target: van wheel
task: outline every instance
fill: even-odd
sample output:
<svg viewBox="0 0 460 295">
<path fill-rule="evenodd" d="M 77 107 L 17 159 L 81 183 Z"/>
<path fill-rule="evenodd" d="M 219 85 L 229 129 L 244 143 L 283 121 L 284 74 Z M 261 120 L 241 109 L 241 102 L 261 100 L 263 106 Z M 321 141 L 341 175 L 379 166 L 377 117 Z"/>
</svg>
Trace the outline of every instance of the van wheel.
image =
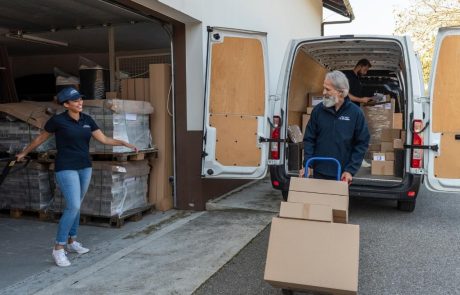
<svg viewBox="0 0 460 295">
<path fill-rule="evenodd" d="M 285 289 L 282 289 L 282 294 L 285 295 L 293 295 L 293 291 Z"/>
<path fill-rule="evenodd" d="M 282 194 L 282 196 L 284 201 L 287 201 L 288 195 L 288 191 L 284 191 L 283 189 Z"/>
<path fill-rule="evenodd" d="M 398 210 L 408 212 L 413 212 L 415 208 L 416 203 L 415 200 L 413 201 L 398 201 L 397 206 Z"/>
</svg>

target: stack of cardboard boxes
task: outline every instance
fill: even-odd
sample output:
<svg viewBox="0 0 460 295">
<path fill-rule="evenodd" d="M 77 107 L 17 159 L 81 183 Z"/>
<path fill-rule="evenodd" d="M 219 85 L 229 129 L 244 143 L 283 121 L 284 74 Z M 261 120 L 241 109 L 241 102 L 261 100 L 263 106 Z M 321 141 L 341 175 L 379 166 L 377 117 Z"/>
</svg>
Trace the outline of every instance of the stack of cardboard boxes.
<svg viewBox="0 0 460 295">
<path fill-rule="evenodd" d="M 272 220 L 267 256 L 264 279 L 275 287 L 300 291 L 324 292 L 330 294 L 357 294 L 358 286 L 359 252 L 359 225 L 348 224 L 348 185 L 344 182 L 291 177 L 288 202 L 282 202 L 279 215 Z"/>
<path fill-rule="evenodd" d="M 400 155 L 404 153 L 403 147 L 405 140 L 405 132 L 402 128 L 402 113 L 393 113 L 392 123 L 391 128 L 382 130 L 380 138 L 381 141 L 380 146 L 380 150 L 372 152 L 371 174 L 374 175 L 400 176 L 402 169 L 400 169 L 403 159 Z"/>
</svg>

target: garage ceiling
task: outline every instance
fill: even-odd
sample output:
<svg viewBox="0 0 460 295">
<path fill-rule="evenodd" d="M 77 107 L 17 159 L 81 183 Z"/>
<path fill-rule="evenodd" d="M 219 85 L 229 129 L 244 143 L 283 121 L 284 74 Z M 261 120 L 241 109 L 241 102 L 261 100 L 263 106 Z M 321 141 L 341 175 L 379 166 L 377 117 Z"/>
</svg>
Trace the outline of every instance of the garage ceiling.
<svg viewBox="0 0 460 295">
<path fill-rule="evenodd" d="M 59 54 L 82 52 L 89 53 L 108 52 L 108 26 L 114 27 L 115 35 L 115 51 L 148 50 L 170 48 L 170 38 L 159 22 L 111 4 L 109 1 L 95 0 L 42 0 L 38 1 L 22 0 L 0 0 L 0 44 L 7 46 L 9 54 L 13 56 L 20 55 Z M 69 46 L 60 46 L 33 42 L 5 37 L 9 35 L 23 34 L 55 41 L 66 43 Z"/>
</svg>

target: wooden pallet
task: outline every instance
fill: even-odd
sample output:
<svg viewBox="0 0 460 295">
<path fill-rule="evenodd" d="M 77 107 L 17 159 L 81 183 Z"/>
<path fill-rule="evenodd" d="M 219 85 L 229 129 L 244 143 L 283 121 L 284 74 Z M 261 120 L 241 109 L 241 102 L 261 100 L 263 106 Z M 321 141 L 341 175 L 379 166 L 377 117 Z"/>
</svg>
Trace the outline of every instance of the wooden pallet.
<svg viewBox="0 0 460 295">
<path fill-rule="evenodd" d="M 22 209 L 14 208 L 9 208 L 7 209 L 0 209 L 0 215 L 7 216 L 13 218 L 35 219 L 37 219 L 43 221 L 47 221 L 52 219 L 52 215 L 49 211 L 45 210 Z"/>
<path fill-rule="evenodd" d="M 90 152 L 90 155 L 93 161 L 127 161 L 142 160 L 148 158 L 157 158 L 157 154 L 158 152 L 157 148 L 150 148 L 146 149 L 136 152 L 125 152 L 121 153 L 105 152 Z M 54 162 L 56 155 L 56 150 L 51 150 L 46 152 L 40 153 L 36 153 L 30 154 L 32 159 L 35 159 L 40 162 L 45 163 L 49 163 Z"/>
<path fill-rule="evenodd" d="M 112 227 L 119 228 L 123 226 L 126 221 L 130 221 L 135 222 L 140 221 L 146 215 L 151 213 L 154 209 L 153 205 L 147 205 L 147 206 L 130 210 L 125 212 L 120 216 L 110 216 L 112 217 L 105 216 L 83 215 L 85 214 L 80 215 L 80 225 L 87 225 L 105 227 Z M 55 222 L 59 222 L 62 213 L 54 213 L 52 218 L 53 218 Z"/>
</svg>

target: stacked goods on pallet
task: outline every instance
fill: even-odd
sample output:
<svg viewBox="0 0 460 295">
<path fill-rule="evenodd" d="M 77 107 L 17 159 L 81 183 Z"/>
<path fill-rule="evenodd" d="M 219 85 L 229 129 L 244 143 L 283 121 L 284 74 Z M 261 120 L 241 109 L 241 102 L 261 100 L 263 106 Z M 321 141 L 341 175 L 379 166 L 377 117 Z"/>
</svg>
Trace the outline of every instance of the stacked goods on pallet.
<svg viewBox="0 0 460 295">
<path fill-rule="evenodd" d="M 140 160 L 138 161 L 121 162 L 103 161 L 93 161 L 93 172 L 89 188 L 81 207 L 81 215 L 107 217 L 121 217 L 129 211 L 136 210 L 144 210 L 148 205 L 147 195 L 148 187 L 148 178 L 150 167 L 147 160 Z M 55 191 L 55 199 L 52 207 L 55 212 L 62 212 L 65 207 L 65 201 L 58 185 Z"/>
<path fill-rule="evenodd" d="M 288 200 L 281 203 L 279 216 L 272 219 L 264 276 L 264 280 L 276 287 L 305 292 L 306 291 L 330 294 L 357 294 L 358 288 L 359 260 L 359 225 L 348 224 L 348 212 L 349 196 L 347 183 L 336 181 L 291 177 Z"/>
<path fill-rule="evenodd" d="M 1 186 L 0 195 L 0 208 L 5 209 L 19 209 L 35 211 L 47 208 L 52 200 L 52 191 L 54 187 L 54 183 L 49 172 L 49 164 L 42 164 L 32 160 L 25 168 L 21 169 L 21 164 L 17 164 L 10 172 L 5 179 Z M 0 162 L 0 171 L 2 171 L 7 162 Z"/>
<path fill-rule="evenodd" d="M 0 104 L 0 151 L 14 153 L 21 151 L 26 146 L 40 133 L 52 113 L 56 111 L 48 107 L 47 103 L 24 102 L 16 103 Z M 54 138 L 50 138 L 35 150 L 38 152 L 45 152 L 52 149 L 55 149 L 55 142 Z"/>
<path fill-rule="evenodd" d="M 149 116 L 153 113 L 153 109 L 150 103 L 141 101 L 135 101 L 112 99 L 104 100 L 86 100 L 84 103 L 83 111 L 93 118 L 103 133 L 107 136 L 126 141 L 134 145 L 140 150 L 145 150 L 152 147 L 152 143 L 150 129 Z M 131 152 L 132 150 L 123 146 L 114 146 L 104 145 L 93 139 L 90 144 L 90 151 L 98 153 L 116 153 Z"/>
</svg>

